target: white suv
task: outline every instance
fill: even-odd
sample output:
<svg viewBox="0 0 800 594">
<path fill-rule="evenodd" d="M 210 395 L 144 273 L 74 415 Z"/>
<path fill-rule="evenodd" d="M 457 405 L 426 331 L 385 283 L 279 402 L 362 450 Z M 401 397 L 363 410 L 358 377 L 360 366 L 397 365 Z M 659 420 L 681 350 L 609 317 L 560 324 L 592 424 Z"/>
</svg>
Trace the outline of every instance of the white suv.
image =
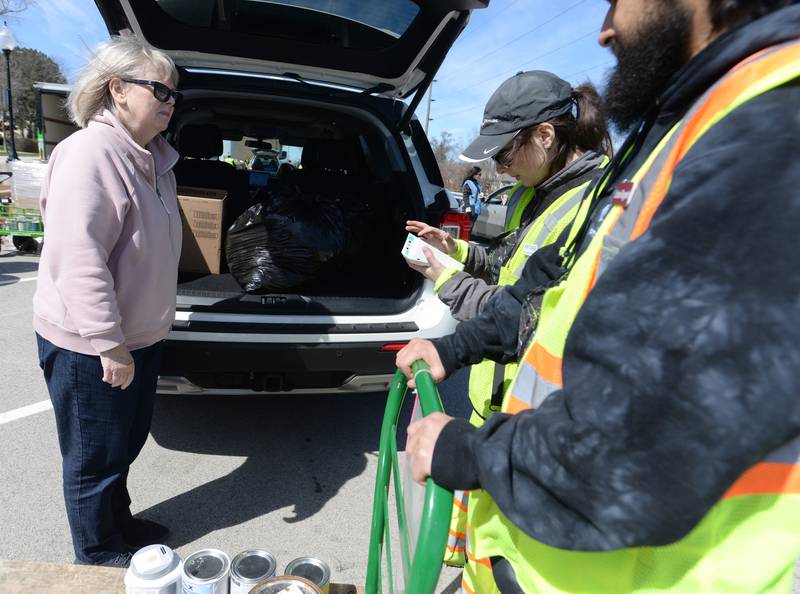
<svg viewBox="0 0 800 594">
<path fill-rule="evenodd" d="M 181 100 L 166 135 L 183 156 L 175 171 L 179 185 L 227 189 L 228 223 L 253 203 L 259 188 L 248 183 L 248 174 L 217 160 L 224 140 L 276 138 L 281 144 L 303 148 L 302 167 L 266 184 L 288 184 L 307 193 L 338 193 L 357 197 L 370 213 L 369 224 L 362 227 L 364 250 L 345 267 L 290 292 L 255 294 L 244 292 L 230 274 L 180 274 L 176 318 L 165 348 L 158 391 L 177 393 L 275 393 L 370 392 L 386 389 L 394 370 L 394 353 L 412 338 L 434 338 L 451 332 L 456 324 L 427 281 L 409 269 L 400 254 L 406 219 L 424 219 L 469 233 L 469 218 L 453 211 L 428 141 L 413 112 L 452 44 L 465 27 L 471 10 L 485 7 L 489 0 L 386 0 L 381 2 L 294 0 L 96 0 L 111 33 L 132 31 L 171 55 L 181 70 Z"/>
</svg>

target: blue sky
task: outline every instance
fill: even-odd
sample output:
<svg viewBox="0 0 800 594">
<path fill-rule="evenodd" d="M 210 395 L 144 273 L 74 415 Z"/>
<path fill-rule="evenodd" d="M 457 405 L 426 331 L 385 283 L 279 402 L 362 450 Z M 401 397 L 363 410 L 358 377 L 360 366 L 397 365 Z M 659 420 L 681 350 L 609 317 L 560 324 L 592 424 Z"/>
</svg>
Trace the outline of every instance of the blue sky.
<svg viewBox="0 0 800 594">
<path fill-rule="evenodd" d="M 600 86 L 614 61 L 612 55 L 597 45 L 597 35 L 609 3 L 604 0 L 492 0 L 488 9 L 475 11 L 467 27 L 452 48 L 440 70 L 434 85 L 429 136 L 437 136 L 446 129 L 465 145 L 480 126 L 484 104 L 500 83 L 520 70 L 542 69 L 552 71 L 575 85 L 587 79 Z M 30 9 L 9 18 L 9 25 L 20 46 L 39 49 L 56 60 L 70 81 L 88 57 L 89 49 L 108 36 L 93 0 L 37 0 Z M 424 99 L 417 110 L 418 117 L 424 122 L 428 103 Z"/>
<path fill-rule="evenodd" d="M 436 138 L 445 129 L 466 145 L 479 128 L 485 104 L 493 92 L 503 81 L 521 70 L 550 70 L 574 85 L 589 80 L 601 87 L 607 71 L 615 63 L 612 54 L 598 45 L 597 37 L 608 6 L 607 0 L 491 0 L 489 8 L 473 12 L 469 24 L 452 48 L 438 73 L 434 84 L 429 135 Z M 417 111 L 418 117 L 424 122 L 428 110 L 424 99 Z"/>
</svg>

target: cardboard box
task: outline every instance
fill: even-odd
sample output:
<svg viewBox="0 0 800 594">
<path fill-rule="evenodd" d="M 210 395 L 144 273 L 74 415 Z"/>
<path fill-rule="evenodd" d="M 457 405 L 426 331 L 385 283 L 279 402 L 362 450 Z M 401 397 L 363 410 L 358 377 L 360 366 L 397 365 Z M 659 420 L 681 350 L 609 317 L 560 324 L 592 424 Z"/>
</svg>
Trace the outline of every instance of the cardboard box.
<svg viewBox="0 0 800 594">
<path fill-rule="evenodd" d="M 183 226 L 183 241 L 179 267 L 180 271 L 219 274 L 222 268 L 223 230 L 225 201 L 227 194 L 224 190 L 206 188 L 178 187 L 178 198 Z"/>
</svg>

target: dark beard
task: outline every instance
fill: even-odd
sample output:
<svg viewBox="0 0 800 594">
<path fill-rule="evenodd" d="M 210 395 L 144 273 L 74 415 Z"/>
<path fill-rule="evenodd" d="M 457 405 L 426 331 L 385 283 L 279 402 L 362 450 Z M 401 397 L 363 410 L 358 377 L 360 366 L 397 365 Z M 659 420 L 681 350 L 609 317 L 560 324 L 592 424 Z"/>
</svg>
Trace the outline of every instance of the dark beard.
<svg viewBox="0 0 800 594">
<path fill-rule="evenodd" d="M 618 38 L 612 41 L 612 48 L 617 58 L 617 66 L 608 77 L 604 99 L 604 106 L 607 117 L 618 131 L 624 133 L 637 123 L 666 87 L 669 80 L 689 59 L 690 36 L 692 24 L 692 16 L 689 10 L 675 2 L 666 2 L 670 7 L 662 6 L 635 39 L 624 41 Z"/>
</svg>

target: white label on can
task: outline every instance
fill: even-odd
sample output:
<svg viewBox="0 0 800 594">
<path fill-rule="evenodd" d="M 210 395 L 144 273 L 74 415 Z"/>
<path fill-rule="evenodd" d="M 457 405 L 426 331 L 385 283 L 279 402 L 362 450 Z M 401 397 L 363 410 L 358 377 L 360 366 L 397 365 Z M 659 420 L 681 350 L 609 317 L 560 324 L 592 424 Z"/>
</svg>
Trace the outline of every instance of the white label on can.
<svg viewBox="0 0 800 594">
<path fill-rule="evenodd" d="M 230 579 L 231 588 L 230 586 L 230 594 L 248 594 L 257 583 L 258 582 L 251 582 L 249 583 L 240 581 L 232 577 Z"/>
<path fill-rule="evenodd" d="M 228 594 L 228 575 L 225 575 L 216 581 L 211 583 L 205 583 L 197 584 L 187 583 L 185 575 L 184 577 L 182 591 L 183 589 L 183 594 Z"/>
<path fill-rule="evenodd" d="M 163 568 L 170 564 L 171 558 L 170 552 L 164 546 L 159 546 L 148 550 L 143 554 L 135 555 L 132 561 L 137 573 L 140 575 L 151 573 L 153 570 Z"/>
</svg>

